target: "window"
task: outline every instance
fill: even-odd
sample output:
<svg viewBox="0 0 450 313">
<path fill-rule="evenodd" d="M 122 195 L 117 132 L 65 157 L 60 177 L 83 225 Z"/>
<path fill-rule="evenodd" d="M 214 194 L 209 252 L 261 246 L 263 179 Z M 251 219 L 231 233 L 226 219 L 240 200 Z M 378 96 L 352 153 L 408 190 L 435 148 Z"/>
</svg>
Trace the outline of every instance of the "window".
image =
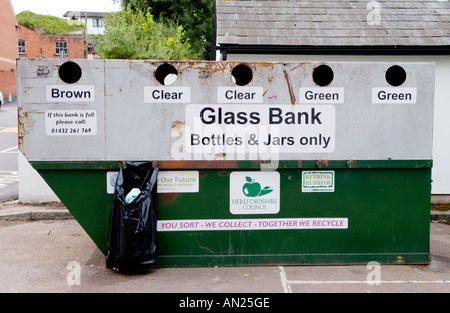
<svg viewBox="0 0 450 313">
<path fill-rule="evenodd" d="M 18 50 L 19 54 L 26 54 L 26 49 L 25 40 L 18 40 Z"/>
<path fill-rule="evenodd" d="M 64 50 L 64 52 L 66 56 L 68 51 L 67 46 L 67 42 L 63 42 L 57 41 L 55 43 L 55 55 L 60 55 Z"/>
<path fill-rule="evenodd" d="M 93 27 L 103 27 L 103 23 L 102 19 L 93 19 Z"/>
</svg>

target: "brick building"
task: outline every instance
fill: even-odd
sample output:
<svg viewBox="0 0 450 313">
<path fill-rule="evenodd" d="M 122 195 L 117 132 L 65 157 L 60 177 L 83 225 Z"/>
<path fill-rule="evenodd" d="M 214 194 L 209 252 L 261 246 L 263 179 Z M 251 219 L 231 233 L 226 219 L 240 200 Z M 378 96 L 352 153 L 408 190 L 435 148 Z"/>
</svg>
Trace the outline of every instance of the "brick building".
<svg viewBox="0 0 450 313">
<path fill-rule="evenodd" d="M 52 35 L 42 34 L 42 29 L 36 26 L 36 30 L 32 30 L 22 25 L 19 25 L 18 44 L 18 52 L 20 58 L 60 58 L 63 52 L 67 58 L 76 59 L 80 59 L 84 58 L 84 37 L 81 35 Z"/>
<path fill-rule="evenodd" d="M 0 49 L 0 92 L 2 92 L 4 97 L 8 97 L 10 92 L 12 96 L 16 96 L 17 92 L 16 81 L 16 59 L 18 55 L 17 46 L 17 25 L 15 15 L 10 0 L 0 0 L 0 7 L 2 8 L 0 11 L 0 36 L 1 40 Z"/>
</svg>

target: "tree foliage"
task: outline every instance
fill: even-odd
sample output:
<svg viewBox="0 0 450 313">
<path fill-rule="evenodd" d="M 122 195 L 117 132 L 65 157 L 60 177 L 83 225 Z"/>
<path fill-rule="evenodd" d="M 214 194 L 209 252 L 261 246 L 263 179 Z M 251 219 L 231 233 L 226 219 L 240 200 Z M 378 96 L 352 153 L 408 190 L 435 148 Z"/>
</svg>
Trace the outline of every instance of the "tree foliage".
<svg viewBox="0 0 450 313">
<path fill-rule="evenodd" d="M 114 13 L 110 13 L 104 18 L 105 30 L 105 34 L 92 39 L 99 54 L 106 59 L 161 59 L 172 60 L 197 59 L 200 57 L 198 53 L 193 52 L 182 26 L 179 26 L 172 22 L 163 23 L 155 21 L 150 13 L 145 11 L 135 10 L 130 7 L 123 7 L 122 11 Z"/>
<path fill-rule="evenodd" d="M 204 59 L 211 59 L 212 37 L 212 29 L 213 9 L 212 0 L 112 0 L 116 2 L 122 2 L 123 5 L 146 12 L 148 9 L 156 21 L 160 22 L 171 21 L 179 24 L 183 26 L 190 41 L 192 48 L 199 53 L 202 54 Z"/>
<path fill-rule="evenodd" d="M 34 13 L 30 11 L 24 11 L 16 15 L 16 19 L 18 23 L 30 29 L 34 30 L 38 27 L 42 27 L 42 34 L 55 34 L 62 35 L 71 34 L 78 31 L 83 31 L 85 27 L 83 23 L 75 21 L 70 21 L 70 23 L 65 19 L 49 15 L 43 15 Z"/>
</svg>

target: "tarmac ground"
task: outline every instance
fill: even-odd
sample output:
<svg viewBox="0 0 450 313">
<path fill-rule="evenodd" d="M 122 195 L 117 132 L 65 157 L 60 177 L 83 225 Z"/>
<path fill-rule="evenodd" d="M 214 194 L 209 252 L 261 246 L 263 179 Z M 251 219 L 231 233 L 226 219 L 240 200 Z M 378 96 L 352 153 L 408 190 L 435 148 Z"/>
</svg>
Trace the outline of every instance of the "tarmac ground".
<svg viewBox="0 0 450 313">
<path fill-rule="evenodd" d="M 265 266 L 241 267 L 163 268 L 150 269 L 140 273 L 130 274 L 119 273 L 106 267 L 104 256 L 77 222 L 61 204 L 54 204 L 42 206 L 27 206 L 15 202 L 0 205 L 0 293 L 179 293 L 209 294 L 213 293 L 232 294 L 241 293 L 256 294 L 307 293 L 450 293 L 450 226 L 447 222 L 430 220 L 430 230 L 431 262 L 427 265 L 380 265 L 375 264 L 334 266 Z M 441 219 L 449 216 L 436 213 Z"/>
</svg>

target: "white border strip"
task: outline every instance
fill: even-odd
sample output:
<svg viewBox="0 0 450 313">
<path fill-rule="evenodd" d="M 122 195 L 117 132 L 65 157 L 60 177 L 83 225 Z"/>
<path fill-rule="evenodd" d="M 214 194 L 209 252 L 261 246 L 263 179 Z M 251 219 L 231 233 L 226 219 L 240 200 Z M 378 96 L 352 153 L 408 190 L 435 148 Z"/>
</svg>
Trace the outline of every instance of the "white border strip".
<svg viewBox="0 0 450 313">
<path fill-rule="evenodd" d="M 157 231 L 161 232 L 176 231 L 214 231 L 267 230 L 280 230 L 317 229 L 348 229 L 348 218 L 274 218 L 272 219 L 215 219 L 193 220 L 161 220 L 157 222 Z"/>
</svg>

